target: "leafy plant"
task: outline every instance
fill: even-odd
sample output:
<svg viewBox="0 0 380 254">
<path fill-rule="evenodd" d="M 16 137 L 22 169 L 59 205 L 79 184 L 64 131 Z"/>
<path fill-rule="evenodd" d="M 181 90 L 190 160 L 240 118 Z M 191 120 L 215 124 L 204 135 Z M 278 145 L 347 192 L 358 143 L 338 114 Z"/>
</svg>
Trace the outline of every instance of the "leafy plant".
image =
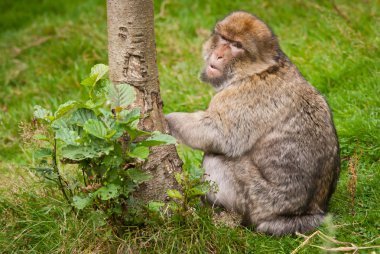
<svg viewBox="0 0 380 254">
<path fill-rule="evenodd" d="M 168 189 L 167 193 L 171 200 L 168 204 L 168 207 L 174 220 L 180 222 L 190 218 L 197 218 L 196 209 L 201 203 L 201 198 L 211 191 L 215 191 L 215 184 L 209 181 L 205 181 L 203 177 L 205 173 L 203 168 L 201 166 L 202 154 L 183 145 L 180 145 L 177 150 L 180 157 L 183 162 L 183 172 L 175 174 L 175 178 L 179 186 L 179 190 L 175 189 Z M 152 211 L 158 212 L 165 204 L 161 202 L 150 202 L 148 208 Z"/>
<path fill-rule="evenodd" d="M 80 210 L 90 207 L 104 212 L 107 217 L 119 218 L 131 209 L 133 202 L 131 195 L 141 183 L 148 180 L 152 177 L 141 170 L 142 163 L 149 157 L 149 147 L 158 145 L 175 143 L 175 139 L 168 135 L 157 132 L 147 132 L 139 129 L 138 125 L 141 115 L 140 109 L 130 107 L 135 99 L 135 89 L 127 84 L 113 85 L 105 78 L 109 68 L 101 63 L 93 67 L 89 76 L 80 83 L 88 89 L 88 99 L 84 101 L 77 101 L 71 100 L 61 104 L 55 112 L 51 111 L 40 106 L 35 106 L 34 117 L 46 127 L 46 135 L 40 134 L 34 136 L 35 140 L 38 140 L 39 148 L 33 153 L 38 165 L 33 168 L 38 174 L 57 184 L 68 202 L 72 205 L 73 209 Z"/>
</svg>

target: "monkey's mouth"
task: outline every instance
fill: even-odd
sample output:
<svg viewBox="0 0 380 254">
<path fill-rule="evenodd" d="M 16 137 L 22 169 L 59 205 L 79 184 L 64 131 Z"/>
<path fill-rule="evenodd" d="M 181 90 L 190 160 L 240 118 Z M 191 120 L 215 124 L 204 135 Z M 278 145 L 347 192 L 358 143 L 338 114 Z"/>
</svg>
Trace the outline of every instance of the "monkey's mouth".
<svg viewBox="0 0 380 254">
<path fill-rule="evenodd" d="M 220 76 L 221 72 L 219 68 L 216 66 L 212 64 L 209 64 L 207 67 L 206 72 L 209 77 L 215 77 Z"/>
</svg>

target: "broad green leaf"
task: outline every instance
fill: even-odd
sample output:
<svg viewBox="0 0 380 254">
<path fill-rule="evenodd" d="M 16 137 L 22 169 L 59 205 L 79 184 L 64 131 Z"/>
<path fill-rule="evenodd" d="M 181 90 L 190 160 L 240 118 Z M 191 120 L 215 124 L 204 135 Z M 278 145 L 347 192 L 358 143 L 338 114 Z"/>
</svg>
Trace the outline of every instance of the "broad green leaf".
<svg viewBox="0 0 380 254">
<path fill-rule="evenodd" d="M 107 74 L 108 70 L 108 66 L 107 66 L 103 64 L 98 64 L 94 66 L 93 66 L 91 70 L 90 76 L 84 79 L 81 83 L 81 85 L 85 86 L 92 87 L 101 79 Z"/>
<path fill-rule="evenodd" d="M 138 137 L 148 135 L 152 133 L 141 130 L 138 129 L 130 126 L 129 125 L 125 125 L 127 126 L 124 126 L 125 130 L 131 138 L 131 140 L 133 140 Z M 146 146 L 148 145 L 143 145 Z"/>
<path fill-rule="evenodd" d="M 117 132 L 117 130 L 113 129 L 112 129 L 108 131 L 106 136 L 104 137 L 107 139 L 109 139 L 113 137 Z"/>
<path fill-rule="evenodd" d="M 44 108 L 38 105 L 35 105 L 34 108 L 34 117 L 38 119 L 42 119 L 50 122 L 53 118 L 52 113 L 51 111 Z"/>
<path fill-rule="evenodd" d="M 33 139 L 38 140 L 49 141 L 48 137 L 42 134 L 35 134 L 33 137 Z"/>
<path fill-rule="evenodd" d="M 155 133 L 150 137 L 140 143 L 141 145 L 146 146 L 153 146 L 165 144 L 174 144 L 176 143 L 176 139 L 172 136 L 167 134 L 163 134 L 158 132 L 156 133 Z"/>
<path fill-rule="evenodd" d="M 73 198 L 73 203 L 74 207 L 75 207 L 80 210 L 84 209 L 84 208 L 92 203 L 92 198 L 89 196 L 85 197 L 75 196 Z"/>
<path fill-rule="evenodd" d="M 129 122 L 128 125 L 129 126 L 132 128 L 139 129 L 138 125 L 139 123 L 139 119 L 135 119 L 137 120 L 131 121 Z M 153 133 L 149 132 L 150 135 Z"/>
<path fill-rule="evenodd" d="M 76 107 L 78 106 L 78 102 L 74 101 L 68 101 L 65 103 L 60 105 L 57 110 L 54 114 L 55 119 L 59 119 L 60 118 L 68 112 L 72 110 Z"/>
<path fill-rule="evenodd" d="M 54 130 L 55 134 L 55 138 L 60 140 L 66 143 L 67 144 L 75 145 L 78 143 L 77 142 L 80 138 L 78 134 L 78 127 L 71 125 L 66 117 L 55 120 L 51 125 Z"/>
<path fill-rule="evenodd" d="M 111 110 L 109 109 L 99 108 L 99 111 L 103 117 L 112 118 L 114 118 L 114 116 Z"/>
<path fill-rule="evenodd" d="M 96 75 L 91 75 L 83 80 L 82 80 L 80 84 L 84 86 L 90 87 L 94 86 L 95 82 L 96 84 L 97 79 L 97 75 L 95 74 Z"/>
<path fill-rule="evenodd" d="M 133 182 L 138 184 L 142 183 L 151 179 L 152 177 L 151 175 L 142 171 L 138 169 L 132 168 L 127 171 L 127 174 Z"/>
<path fill-rule="evenodd" d="M 133 87 L 127 84 L 120 84 L 116 85 L 110 85 L 109 88 L 109 99 L 111 102 L 111 106 L 113 109 L 119 107 L 124 108 L 134 102 L 136 96 L 135 91 Z"/>
<path fill-rule="evenodd" d="M 121 192 L 125 197 L 129 197 L 129 195 L 135 191 L 138 186 L 139 185 L 131 180 L 126 180 L 128 181 L 125 181 L 123 188 Z"/>
<path fill-rule="evenodd" d="M 134 158 L 138 158 L 143 160 L 147 158 L 149 155 L 149 148 L 144 146 L 138 146 L 136 147 L 128 153 L 129 156 Z"/>
<path fill-rule="evenodd" d="M 49 157 L 52 155 L 52 149 L 48 148 L 41 148 L 37 150 L 34 152 L 34 156 L 37 160 L 38 159 Z"/>
<path fill-rule="evenodd" d="M 184 162 L 183 169 L 186 171 L 189 167 L 193 165 L 198 167 L 199 169 L 201 166 L 201 162 L 203 158 L 203 154 L 199 152 L 195 151 L 187 146 L 182 144 L 179 144 L 177 147 L 177 152 L 180 157 L 180 159 Z"/>
<path fill-rule="evenodd" d="M 55 131 L 55 138 L 60 140 L 67 144 L 68 145 L 77 145 L 80 138 L 80 137 L 77 130 L 73 129 L 73 127 L 70 127 L 66 128 L 61 128 Z"/>
<path fill-rule="evenodd" d="M 100 227 L 101 227 L 107 224 L 107 218 L 108 218 L 104 211 L 100 210 L 93 210 L 92 212 L 91 210 L 88 217 L 92 224 L 95 228 Z"/>
<path fill-rule="evenodd" d="M 193 197 L 206 195 L 209 191 L 210 189 L 208 185 L 206 184 L 201 184 L 191 188 L 188 192 L 188 197 Z"/>
<path fill-rule="evenodd" d="M 177 190 L 173 189 L 169 189 L 168 188 L 167 193 L 169 197 L 182 200 L 183 199 L 183 195 Z"/>
<path fill-rule="evenodd" d="M 84 130 L 88 133 L 92 135 L 101 139 L 106 139 L 107 133 L 108 131 L 104 123 L 96 119 L 90 119 L 86 121 L 83 127 Z"/>
<path fill-rule="evenodd" d="M 98 158 L 104 155 L 108 155 L 113 149 L 113 145 L 104 145 L 94 144 L 91 146 L 81 146 L 69 145 L 65 147 L 62 148 L 62 157 L 72 160 L 78 161 L 91 158 Z"/>
<path fill-rule="evenodd" d="M 59 118 L 61 119 L 54 120 L 51 125 L 51 126 L 55 131 L 60 129 L 63 128 L 70 128 L 71 125 L 69 123 L 66 118 Z"/>
<path fill-rule="evenodd" d="M 102 106 L 103 106 L 106 101 L 106 98 L 98 98 L 95 100 L 91 100 L 91 99 L 86 101 L 84 105 L 86 108 L 91 109 L 96 109 Z"/>
<path fill-rule="evenodd" d="M 190 180 L 192 181 L 196 180 L 200 180 L 204 174 L 204 170 L 203 169 L 198 167 L 194 165 L 190 165 L 187 170 L 188 174 L 189 172 Z"/>
<path fill-rule="evenodd" d="M 96 195 L 100 197 L 101 200 L 108 200 L 117 197 L 119 194 L 119 186 L 118 186 L 114 184 L 109 184 L 107 185 L 102 187 L 98 189 L 95 193 Z"/>
<path fill-rule="evenodd" d="M 120 129 L 120 126 L 117 125 L 116 122 L 115 118 L 111 111 L 100 108 L 99 110 L 102 116 L 100 116 L 100 118 L 105 125 L 108 130 L 107 138 L 109 138 L 113 137 L 113 139 L 119 138 L 124 132 L 125 131 Z M 116 137 L 113 136 L 117 135 L 116 136 Z"/>
<path fill-rule="evenodd" d="M 149 211 L 155 212 L 159 212 L 161 207 L 162 207 L 166 204 L 163 202 L 162 202 L 153 201 L 149 202 L 147 206 Z"/>
<path fill-rule="evenodd" d="M 91 68 L 91 71 L 90 76 L 97 75 L 97 81 L 103 78 L 108 73 L 109 67 L 107 65 L 101 64 L 97 64 Z"/>
<path fill-rule="evenodd" d="M 123 162 L 123 158 L 114 154 L 111 154 L 107 156 L 102 160 L 102 166 L 106 167 L 107 168 L 117 168 L 117 170 L 115 171 L 110 171 L 106 174 L 110 175 L 116 173 L 118 177 L 119 174 L 118 169 L 121 165 Z"/>
<path fill-rule="evenodd" d="M 110 115 L 104 115 L 100 117 L 102 121 L 106 126 L 109 129 L 113 129 L 115 126 L 116 120 L 115 120 L 113 115 L 112 114 Z"/>
<path fill-rule="evenodd" d="M 92 98 L 96 98 L 96 100 L 100 100 L 105 99 L 106 101 L 109 88 L 109 87 L 111 84 L 109 80 L 101 80 L 101 81 L 96 83 L 92 88 L 91 90 L 91 94 Z"/>
<path fill-rule="evenodd" d="M 53 180 L 53 181 L 57 180 L 58 176 L 54 170 L 53 168 L 46 166 L 38 166 L 40 167 L 31 168 L 36 174 L 45 178 L 49 180 Z"/>
<path fill-rule="evenodd" d="M 112 136 L 111 140 L 115 140 L 121 137 L 125 132 L 124 128 L 122 128 L 124 127 L 118 124 L 114 124 L 116 125 L 112 127 L 115 132 Z"/>
<path fill-rule="evenodd" d="M 80 108 L 73 112 L 70 121 L 71 122 L 78 125 L 79 126 L 83 126 L 88 120 L 93 119 L 97 119 L 95 112 L 93 110 L 85 108 Z"/>
<path fill-rule="evenodd" d="M 140 108 L 135 108 L 130 111 L 125 110 L 121 111 L 119 115 L 119 119 L 118 120 L 123 123 L 127 123 L 127 124 L 131 122 L 139 119 L 140 117 Z"/>
</svg>

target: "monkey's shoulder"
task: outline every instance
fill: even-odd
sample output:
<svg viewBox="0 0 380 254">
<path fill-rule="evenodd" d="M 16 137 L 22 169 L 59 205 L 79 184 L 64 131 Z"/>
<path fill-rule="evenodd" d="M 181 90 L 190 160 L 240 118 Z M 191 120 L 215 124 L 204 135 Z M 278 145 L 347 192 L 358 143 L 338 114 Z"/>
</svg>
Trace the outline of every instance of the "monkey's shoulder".
<svg viewBox="0 0 380 254">
<path fill-rule="evenodd" d="M 272 107 L 277 100 L 280 104 L 275 106 L 279 110 L 281 105 L 285 106 L 296 99 L 297 94 L 291 91 L 292 88 L 282 80 L 278 79 L 277 82 L 269 82 L 266 80 L 256 80 L 252 77 L 244 80 L 239 83 L 236 83 L 220 91 L 214 96 L 210 102 L 209 107 L 210 110 L 224 111 L 226 110 L 230 111 L 243 109 L 244 110 L 250 109 L 251 110 L 261 108 Z"/>
</svg>

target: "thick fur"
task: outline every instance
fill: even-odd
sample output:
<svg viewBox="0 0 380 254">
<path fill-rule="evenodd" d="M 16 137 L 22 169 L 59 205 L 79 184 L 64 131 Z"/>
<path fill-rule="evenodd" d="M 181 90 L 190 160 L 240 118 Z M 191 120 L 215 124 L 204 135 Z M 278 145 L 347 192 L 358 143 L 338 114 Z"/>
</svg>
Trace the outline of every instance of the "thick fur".
<svg viewBox="0 0 380 254">
<path fill-rule="evenodd" d="M 246 55 L 234 59 L 223 82 L 217 84 L 217 93 L 212 99 L 207 110 L 193 113 L 170 113 L 167 118 L 171 132 L 180 141 L 196 149 L 204 150 L 205 154 L 203 165 L 207 174 L 206 178 L 217 183 L 219 187 L 218 193 L 210 193 L 207 197 L 208 201 L 239 213 L 243 216 L 243 225 L 255 225 L 257 231 L 275 235 L 280 235 L 309 231 L 320 225 L 327 211 L 328 202 L 335 188 L 339 173 L 340 162 L 338 141 L 330 110 L 325 100 L 314 87 L 308 83 L 280 49 L 276 38 L 268 27 L 254 16 L 244 12 L 236 12 L 231 14 L 217 24 L 213 35 L 206 44 L 204 52 L 206 62 L 215 47 L 215 36 L 221 34 L 230 40 L 242 42 Z"/>
</svg>

